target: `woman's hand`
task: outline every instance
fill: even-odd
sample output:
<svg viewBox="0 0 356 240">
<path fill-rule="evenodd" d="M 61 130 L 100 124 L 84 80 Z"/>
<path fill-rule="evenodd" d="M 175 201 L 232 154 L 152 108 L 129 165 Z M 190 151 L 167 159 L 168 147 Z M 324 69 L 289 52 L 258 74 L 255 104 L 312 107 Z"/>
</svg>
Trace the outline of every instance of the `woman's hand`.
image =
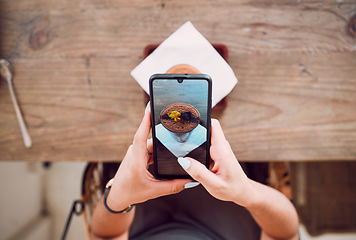
<svg viewBox="0 0 356 240">
<path fill-rule="evenodd" d="M 253 193 L 254 195 L 253 187 L 250 179 L 248 179 L 236 158 L 229 144 L 225 138 L 224 134 L 218 120 L 212 118 L 211 137 L 211 142 L 210 153 L 212 161 L 210 171 L 201 163 L 191 158 L 179 158 L 178 161 L 191 177 L 202 184 L 211 195 L 221 200 L 232 201 L 240 205 L 245 206 L 249 205 L 254 198 Z"/>
<path fill-rule="evenodd" d="M 298 217 L 295 209 L 288 199 L 279 192 L 267 186 L 256 182 L 250 179 L 246 176 L 234 155 L 232 150 L 224 135 L 218 120 L 212 120 L 212 128 L 210 154 L 213 162 L 210 171 L 201 163 L 191 158 L 179 158 L 178 161 L 181 165 L 194 179 L 202 184 L 211 195 L 221 200 L 232 201 L 248 209 L 255 220 L 259 224 L 262 229 L 262 239 L 298 239 Z"/>
<path fill-rule="evenodd" d="M 145 115 L 134 137 L 133 143 L 129 148 L 114 178 L 114 181 L 111 189 L 108 195 L 107 203 L 110 208 L 117 211 L 125 209 L 129 205 L 140 203 L 160 196 L 178 193 L 183 190 L 186 183 L 190 182 L 192 180 L 180 179 L 165 181 L 157 180 L 147 169 L 149 164 L 152 163 L 152 151 L 153 153 L 152 139 L 147 139 L 151 128 L 150 114 L 150 109 L 147 108 Z"/>
</svg>

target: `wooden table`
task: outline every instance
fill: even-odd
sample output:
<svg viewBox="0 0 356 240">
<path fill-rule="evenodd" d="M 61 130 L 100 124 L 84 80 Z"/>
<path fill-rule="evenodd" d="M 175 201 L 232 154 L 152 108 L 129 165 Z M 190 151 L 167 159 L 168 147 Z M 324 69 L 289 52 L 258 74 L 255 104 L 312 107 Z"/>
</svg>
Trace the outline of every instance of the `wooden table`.
<svg viewBox="0 0 356 240">
<path fill-rule="evenodd" d="M 229 62 L 239 79 L 239 83 L 229 96 L 228 106 L 222 113 L 214 114 L 221 122 L 227 138 L 239 159 L 243 161 L 259 161 L 356 160 L 356 1 L 292 1 L 286 0 L 264 1 L 244 0 L 204 1 L 176 1 L 154 0 L 139 1 L 123 0 L 94 0 L 82 1 L 72 0 L 54 1 L 32 0 L 0 0 L 0 57 L 9 60 L 14 66 L 14 87 L 33 142 L 32 148 L 26 149 L 23 144 L 21 135 L 6 83 L 3 79 L 0 83 L 0 160 L 49 161 L 113 161 L 122 159 L 142 118 L 144 109 L 143 91 L 130 75 L 130 71 L 141 62 L 144 47 L 149 44 L 161 42 L 189 19 L 211 43 L 224 43 L 229 49 Z"/>
</svg>

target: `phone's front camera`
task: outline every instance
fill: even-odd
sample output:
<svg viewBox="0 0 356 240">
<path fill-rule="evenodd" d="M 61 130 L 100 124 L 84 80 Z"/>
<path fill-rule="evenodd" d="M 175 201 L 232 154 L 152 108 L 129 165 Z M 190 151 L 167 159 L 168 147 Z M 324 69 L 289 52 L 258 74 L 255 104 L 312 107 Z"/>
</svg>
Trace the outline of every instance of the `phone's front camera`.
<svg viewBox="0 0 356 240">
<path fill-rule="evenodd" d="M 178 83 L 182 83 L 183 81 L 183 79 L 177 79 Z"/>
</svg>

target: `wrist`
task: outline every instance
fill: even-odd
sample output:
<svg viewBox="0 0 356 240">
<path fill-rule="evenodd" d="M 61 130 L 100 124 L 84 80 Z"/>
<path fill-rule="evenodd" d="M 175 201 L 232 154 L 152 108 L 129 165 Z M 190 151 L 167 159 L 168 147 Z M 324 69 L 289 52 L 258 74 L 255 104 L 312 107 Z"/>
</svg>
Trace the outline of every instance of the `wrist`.
<svg viewBox="0 0 356 240">
<path fill-rule="evenodd" d="M 132 209 L 134 205 L 131 205 L 124 202 L 120 201 L 120 198 L 116 198 L 114 192 L 115 194 L 115 189 L 111 195 L 112 188 L 111 188 L 113 181 L 113 179 L 111 179 L 106 185 L 104 193 L 104 205 L 109 212 L 114 213 L 124 213 L 128 212 Z"/>
<path fill-rule="evenodd" d="M 247 182 L 245 185 L 246 187 L 244 191 L 245 194 L 241 197 L 240 195 L 237 201 L 235 201 L 235 203 L 248 209 L 252 209 L 256 208 L 260 205 L 263 198 L 263 195 L 260 188 L 259 188 L 257 183 L 252 180 L 248 178 L 247 177 Z"/>
</svg>

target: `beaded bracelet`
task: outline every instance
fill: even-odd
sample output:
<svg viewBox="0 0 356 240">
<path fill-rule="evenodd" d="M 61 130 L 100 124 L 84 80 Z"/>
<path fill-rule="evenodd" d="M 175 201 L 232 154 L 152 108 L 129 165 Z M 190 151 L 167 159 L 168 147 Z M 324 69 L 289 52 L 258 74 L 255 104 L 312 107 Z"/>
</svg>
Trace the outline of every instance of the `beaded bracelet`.
<svg viewBox="0 0 356 240">
<path fill-rule="evenodd" d="M 113 183 L 113 179 L 111 179 L 106 185 L 104 193 L 104 205 L 106 209 L 110 212 L 115 214 L 126 213 L 130 211 L 131 211 L 134 206 L 135 205 L 129 205 L 128 207 L 121 211 L 117 211 L 110 209 L 108 205 L 107 204 L 107 197 Z"/>
</svg>

